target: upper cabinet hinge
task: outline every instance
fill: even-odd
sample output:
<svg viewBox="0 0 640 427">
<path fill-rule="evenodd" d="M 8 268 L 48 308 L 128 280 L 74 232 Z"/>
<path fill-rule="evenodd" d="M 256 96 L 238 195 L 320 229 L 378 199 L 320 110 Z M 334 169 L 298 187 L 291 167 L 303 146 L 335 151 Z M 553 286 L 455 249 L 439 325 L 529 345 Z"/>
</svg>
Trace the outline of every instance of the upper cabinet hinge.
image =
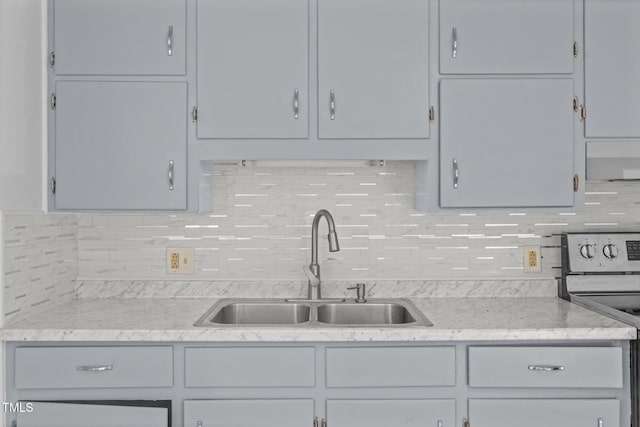
<svg viewBox="0 0 640 427">
<path fill-rule="evenodd" d="M 429 111 L 429 118 L 430 122 L 434 122 L 435 120 L 435 111 L 434 106 L 430 106 Z"/>
<path fill-rule="evenodd" d="M 574 58 L 577 58 L 579 54 L 579 46 L 577 41 L 574 41 L 573 46 L 573 54 Z"/>
<path fill-rule="evenodd" d="M 198 116 L 198 107 L 196 106 L 194 106 L 191 113 L 192 118 L 192 122 L 197 122 Z"/>
<path fill-rule="evenodd" d="M 50 185 L 50 190 L 52 194 L 55 194 L 56 192 L 56 181 L 55 177 L 51 177 L 49 185 Z"/>
<path fill-rule="evenodd" d="M 53 50 L 51 53 L 50 51 L 49 60 L 50 66 L 53 68 L 55 65 L 55 53 Z"/>
<path fill-rule="evenodd" d="M 57 97 L 55 93 L 56 92 L 52 92 L 50 98 L 50 106 L 52 110 L 55 110 L 57 105 Z"/>
<path fill-rule="evenodd" d="M 579 177 L 576 173 L 573 177 L 573 190 L 574 192 L 578 192 L 579 186 Z"/>
</svg>

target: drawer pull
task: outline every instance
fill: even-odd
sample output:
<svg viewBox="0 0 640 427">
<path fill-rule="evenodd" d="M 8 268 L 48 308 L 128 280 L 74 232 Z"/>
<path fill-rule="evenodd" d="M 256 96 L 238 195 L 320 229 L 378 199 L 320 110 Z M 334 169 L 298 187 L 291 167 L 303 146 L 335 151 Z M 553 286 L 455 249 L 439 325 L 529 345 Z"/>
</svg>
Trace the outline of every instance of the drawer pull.
<svg viewBox="0 0 640 427">
<path fill-rule="evenodd" d="M 97 372 L 112 371 L 113 369 L 113 365 L 79 365 L 75 368 L 79 371 Z"/>
<path fill-rule="evenodd" d="M 528 369 L 534 371 L 545 371 L 549 372 L 554 371 L 562 371 L 566 368 L 564 366 L 548 365 L 530 365 L 529 364 Z"/>
<path fill-rule="evenodd" d="M 598 418 L 598 427 L 603 427 L 604 423 L 603 425 L 603 420 L 602 418 Z"/>
</svg>

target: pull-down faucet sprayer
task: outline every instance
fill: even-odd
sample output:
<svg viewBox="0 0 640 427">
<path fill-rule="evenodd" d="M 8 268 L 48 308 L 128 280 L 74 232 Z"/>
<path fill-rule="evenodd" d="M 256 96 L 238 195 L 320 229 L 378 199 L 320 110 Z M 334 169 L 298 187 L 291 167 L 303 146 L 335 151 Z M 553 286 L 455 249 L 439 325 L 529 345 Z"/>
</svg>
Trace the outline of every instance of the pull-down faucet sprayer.
<svg viewBox="0 0 640 427">
<path fill-rule="evenodd" d="M 339 246 L 337 234 L 335 230 L 335 224 L 332 215 L 326 210 L 322 209 L 317 212 L 313 220 L 312 226 L 311 247 L 311 262 L 309 266 L 305 266 L 303 269 L 309 280 L 308 285 L 308 299 L 314 300 L 321 299 L 321 291 L 320 268 L 318 262 L 318 228 L 320 220 L 323 216 L 326 219 L 329 231 L 328 237 L 329 249 L 330 253 L 339 251 Z"/>
</svg>

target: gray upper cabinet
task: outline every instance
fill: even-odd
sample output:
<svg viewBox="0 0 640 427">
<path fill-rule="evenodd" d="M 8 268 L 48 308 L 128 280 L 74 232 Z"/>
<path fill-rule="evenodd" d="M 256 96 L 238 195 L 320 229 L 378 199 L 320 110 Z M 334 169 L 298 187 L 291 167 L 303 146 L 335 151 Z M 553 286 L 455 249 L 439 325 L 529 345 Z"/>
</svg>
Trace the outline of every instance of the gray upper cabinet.
<svg viewBox="0 0 640 427">
<path fill-rule="evenodd" d="M 497 74 L 572 73 L 574 69 L 573 47 L 574 39 L 574 11 L 573 0 L 489 0 L 485 1 L 469 0 L 440 0 L 440 71 L 444 74 Z"/>
<path fill-rule="evenodd" d="M 187 84 L 183 82 L 80 82 L 60 81 L 56 83 L 57 103 L 55 114 L 55 170 L 56 186 L 54 198 L 56 209 L 155 209 L 178 210 L 186 209 L 186 194 Z"/>
<path fill-rule="evenodd" d="M 569 207 L 573 205 L 574 118 L 571 103 L 573 96 L 573 80 L 568 78 L 549 79 L 443 79 L 440 84 L 441 128 L 440 201 L 442 207 Z"/>
<path fill-rule="evenodd" d="M 429 137 L 429 2 L 424 0 L 318 0 L 318 102 L 319 138 L 416 139 Z"/>
<path fill-rule="evenodd" d="M 585 136 L 589 138 L 606 137 L 611 138 L 640 137 L 640 29 L 637 24 L 640 20 L 640 2 L 632 0 L 585 0 L 585 104 L 587 108 L 587 117 L 585 123 Z"/>
<path fill-rule="evenodd" d="M 55 73 L 59 75 L 184 75 L 186 71 L 186 0 L 54 0 L 53 5 L 54 26 L 53 33 L 53 47 L 55 54 Z"/>
<path fill-rule="evenodd" d="M 245 139 L 264 138 L 308 138 L 309 104 L 308 69 L 308 2 L 296 0 L 197 0 L 197 97 L 198 109 L 197 138 Z"/>
</svg>

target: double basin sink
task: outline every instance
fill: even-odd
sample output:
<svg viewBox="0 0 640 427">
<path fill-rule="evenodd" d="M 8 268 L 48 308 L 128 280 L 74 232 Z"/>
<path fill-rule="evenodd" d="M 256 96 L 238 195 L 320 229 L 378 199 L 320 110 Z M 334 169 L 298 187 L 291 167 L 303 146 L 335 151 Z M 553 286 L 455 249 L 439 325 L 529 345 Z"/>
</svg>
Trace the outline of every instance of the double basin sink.
<svg viewBox="0 0 640 427">
<path fill-rule="evenodd" d="M 383 326 L 432 326 L 432 324 L 414 304 L 408 300 L 402 299 L 376 299 L 365 302 L 356 302 L 352 300 L 311 300 L 257 299 L 225 299 L 217 302 L 202 316 L 196 322 L 193 326 L 206 327 L 219 327 L 224 325 L 247 326 L 292 326 L 296 325 L 305 326 L 370 326 L 374 327 Z"/>
</svg>

